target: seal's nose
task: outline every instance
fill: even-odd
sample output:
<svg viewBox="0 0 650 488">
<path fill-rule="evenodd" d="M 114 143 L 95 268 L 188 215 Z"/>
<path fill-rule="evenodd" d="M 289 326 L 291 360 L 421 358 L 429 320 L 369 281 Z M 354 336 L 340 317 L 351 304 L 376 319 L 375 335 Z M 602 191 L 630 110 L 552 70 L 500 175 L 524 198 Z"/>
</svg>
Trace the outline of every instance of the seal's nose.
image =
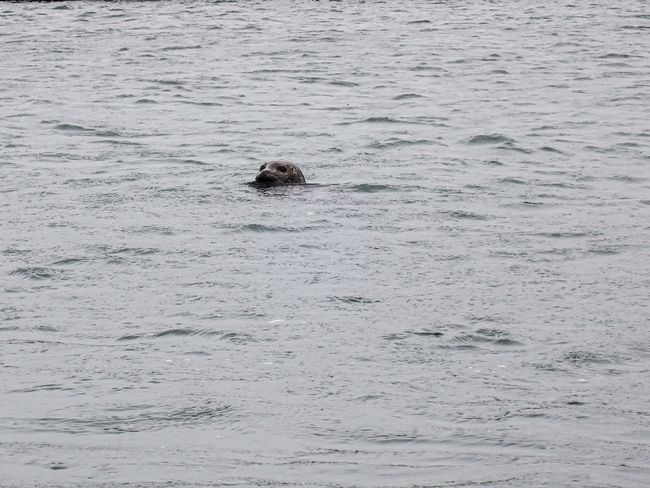
<svg viewBox="0 0 650 488">
<path fill-rule="evenodd" d="M 259 172 L 255 178 L 255 181 L 259 183 L 269 183 L 274 181 L 274 179 L 272 175 L 272 173 L 267 170 L 261 170 L 263 171 Z"/>
</svg>

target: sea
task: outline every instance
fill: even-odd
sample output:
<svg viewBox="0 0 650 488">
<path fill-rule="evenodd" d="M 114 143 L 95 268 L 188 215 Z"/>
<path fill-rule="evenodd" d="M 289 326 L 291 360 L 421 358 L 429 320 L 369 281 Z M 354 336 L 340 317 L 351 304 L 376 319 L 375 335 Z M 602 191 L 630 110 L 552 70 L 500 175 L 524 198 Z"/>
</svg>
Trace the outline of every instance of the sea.
<svg viewBox="0 0 650 488">
<path fill-rule="evenodd" d="M 650 10 L 648 1 L 551 0 L 327 1 L 132 1 L 0 2 L 0 488 L 210 488 L 214 487 L 421 488 L 644 488 L 650 485 Z M 286 159 L 299 164 L 309 184 L 264 188 L 250 185 L 263 161 Z"/>
</svg>

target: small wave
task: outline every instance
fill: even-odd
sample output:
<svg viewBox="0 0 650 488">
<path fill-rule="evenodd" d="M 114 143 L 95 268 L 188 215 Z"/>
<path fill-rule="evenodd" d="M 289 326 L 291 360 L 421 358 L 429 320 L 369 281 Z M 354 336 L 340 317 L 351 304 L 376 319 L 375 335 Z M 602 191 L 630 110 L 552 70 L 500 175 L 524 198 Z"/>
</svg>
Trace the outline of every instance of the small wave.
<svg viewBox="0 0 650 488">
<path fill-rule="evenodd" d="M 403 146 L 424 145 L 429 145 L 438 144 L 434 141 L 429 139 L 423 139 L 411 140 L 396 138 L 391 138 L 384 142 L 375 142 L 368 145 L 369 148 L 382 150 L 403 147 Z"/>
<path fill-rule="evenodd" d="M 162 85 L 168 85 L 181 87 L 185 84 L 183 83 L 185 82 L 176 80 L 170 79 L 150 79 L 146 80 L 141 80 Z"/>
<path fill-rule="evenodd" d="M 620 253 L 621 252 L 618 248 L 611 246 L 603 246 L 601 247 L 593 248 L 586 251 L 592 254 L 603 255 L 615 255 Z"/>
<path fill-rule="evenodd" d="M 182 328 L 176 328 L 163 331 L 153 334 L 153 338 L 158 338 L 170 336 L 179 336 L 202 335 L 214 335 L 215 333 L 211 331 L 204 331 L 192 329 Z"/>
<path fill-rule="evenodd" d="M 583 232 L 572 232 L 569 231 L 565 232 L 542 232 L 534 234 L 541 237 L 554 238 L 578 238 L 590 236 L 591 234 Z"/>
<path fill-rule="evenodd" d="M 114 130 L 109 129 L 93 128 L 87 128 L 79 125 L 63 123 L 64 124 L 57 124 L 52 128 L 59 131 L 92 135 L 102 137 L 121 137 L 124 135 L 119 132 Z"/>
<path fill-rule="evenodd" d="M 36 419 L 30 422 L 29 428 L 40 430 L 71 433 L 87 433 L 92 432 L 110 434 L 118 434 L 132 432 L 154 431 L 169 427 L 171 425 L 183 425 L 196 426 L 224 418 L 233 411 L 233 406 L 226 404 L 214 404 L 209 401 L 202 404 L 196 404 L 183 408 L 167 411 L 161 410 L 158 406 L 144 405 L 136 405 L 125 407 L 115 408 L 113 414 L 93 417 L 51 417 Z M 132 410 L 144 410 L 143 412 L 128 414 Z"/>
<path fill-rule="evenodd" d="M 463 333 L 451 339 L 451 347 L 468 348 L 476 348 L 481 344 L 501 346 L 512 346 L 523 345 L 518 341 L 514 340 L 507 331 L 491 328 L 481 328 L 472 333 Z"/>
<path fill-rule="evenodd" d="M 186 100 L 182 100 L 177 103 L 201 106 L 206 106 L 210 107 L 215 106 L 219 106 L 219 107 L 224 105 L 223 103 L 215 102 L 201 102 Z"/>
<path fill-rule="evenodd" d="M 411 71 L 445 71 L 445 70 L 439 67 L 435 66 L 431 66 L 424 63 L 421 63 L 411 68 L 408 69 Z M 465 62 L 464 60 L 460 60 L 459 63 L 461 63 Z M 439 75 L 427 75 L 436 77 Z"/>
<path fill-rule="evenodd" d="M 544 146 L 540 147 L 541 152 L 542 151 L 555 153 L 563 155 L 565 155 L 567 154 L 562 151 L 557 149 L 550 146 Z"/>
<path fill-rule="evenodd" d="M 130 334 L 122 336 L 116 339 L 119 341 L 129 341 L 138 339 L 142 337 L 142 335 L 138 334 Z"/>
<path fill-rule="evenodd" d="M 329 81 L 328 84 L 336 86 L 351 87 L 355 87 L 360 85 L 358 83 L 341 80 L 335 80 L 333 81 Z"/>
<path fill-rule="evenodd" d="M 496 149 L 501 150 L 513 151 L 518 152 L 525 154 L 531 154 L 533 151 L 523 148 L 522 148 L 510 143 L 506 143 L 504 144 L 499 146 L 498 145 Z"/>
<path fill-rule="evenodd" d="M 110 130 L 103 130 L 93 129 L 93 135 L 99 136 L 102 137 L 120 137 L 123 135 L 122 134 L 116 131 Z"/>
<path fill-rule="evenodd" d="M 622 62 L 623 61 L 620 61 L 616 62 L 607 62 L 599 63 L 599 66 L 615 68 L 629 68 L 633 66 L 628 63 Z"/>
<path fill-rule="evenodd" d="M 190 45 L 188 46 L 170 46 L 164 47 L 163 46 L 162 51 L 169 51 L 184 50 L 199 49 L 203 47 L 200 45 Z"/>
<path fill-rule="evenodd" d="M 57 279 L 65 279 L 65 273 L 61 270 L 51 268 L 41 267 L 20 267 L 10 272 L 10 275 L 16 276 L 20 276 L 25 278 L 34 280 Z"/>
<path fill-rule="evenodd" d="M 588 186 L 573 183 L 565 182 L 539 182 L 536 184 L 540 187 L 564 188 L 574 189 L 584 189 Z"/>
<path fill-rule="evenodd" d="M 64 258 L 56 261 L 52 263 L 52 266 L 63 266 L 68 265 L 75 264 L 88 261 L 88 260 L 89 259 L 85 258 L 69 257 L 71 258 Z"/>
<path fill-rule="evenodd" d="M 130 141 L 125 141 L 110 139 L 105 139 L 103 140 L 91 141 L 91 143 L 100 144 L 108 144 L 116 146 L 143 146 L 144 144 L 136 142 Z"/>
<path fill-rule="evenodd" d="M 294 77 L 291 77 L 297 80 L 301 83 L 313 84 L 314 83 L 325 82 L 325 79 L 320 77 L 312 76 L 298 76 Z"/>
<path fill-rule="evenodd" d="M 647 179 L 642 177 L 635 177 L 627 175 L 615 175 L 608 178 L 611 180 L 623 182 L 628 183 L 639 183 L 647 181 Z"/>
<path fill-rule="evenodd" d="M 236 229 L 240 230 L 256 232 L 264 233 L 265 232 L 287 232 L 291 233 L 298 232 L 301 230 L 295 228 L 276 226 L 272 226 L 260 224 L 245 224 L 247 225 L 240 226 Z"/>
<path fill-rule="evenodd" d="M 157 254 L 161 252 L 159 248 L 151 248 L 129 247 L 123 247 L 121 248 L 116 248 L 109 251 L 108 250 L 108 254 L 125 254 L 137 256 Z"/>
<path fill-rule="evenodd" d="M 621 29 L 632 30 L 650 30 L 650 25 L 626 25 L 620 27 Z"/>
<path fill-rule="evenodd" d="M 397 187 L 383 184 L 359 184 L 351 187 L 350 188 L 352 191 L 364 193 L 387 192 L 396 192 L 401 190 Z"/>
<path fill-rule="evenodd" d="M 60 384 L 40 384 L 42 385 L 37 385 L 25 388 L 10 390 L 10 393 L 30 393 L 40 391 L 68 391 L 74 389 L 69 387 L 65 387 Z"/>
<path fill-rule="evenodd" d="M 424 330 L 417 330 L 407 331 L 407 334 L 420 337 L 441 337 L 445 334 L 444 333 L 438 330 L 422 329 Z"/>
<path fill-rule="evenodd" d="M 355 122 L 358 123 L 402 123 L 402 121 L 401 120 L 389 117 L 371 117 Z"/>
<path fill-rule="evenodd" d="M 520 185 L 524 185 L 528 184 L 527 182 L 521 179 L 512 177 L 505 177 L 507 178 L 502 178 L 496 181 L 499 183 L 514 184 Z"/>
<path fill-rule="evenodd" d="M 603 59 L 620 58 L 625 59 L 629 58 L 640 57 L 640 56 L 633 55 L 622 53 L 607 53 L 609 54 L 602 55 L 597 58 Z"/>
<path fill-rule="evenodd" d="M 408 334 L 402 333 L 390 333 L 382 336 L 382 338 L 388 341 L 398 341 L 403 340 L 408 338 Z"/>
<path fill-rule="evenodd" d="M 459 219 L 482 220 L 486 220 L 490 217 L 483 215 L 474 213 L 466 211 L 447 211 L 446 214 L 454 218 Z"/>
<path fill-rule="evenodd" d="M 644 148 L 649 147 L 645 144 L 642 144 L 638 142 L 630 141 L 625 142 L 617 143 L 611 146 L 613 148 Z"/>
<path fill-rule="evenodd" d="M 391 99 L 396 100 L 401 100 L 419 98 L 424 98 L 424 96 L 416 93 L 406 93 L 394 97 Z"/>
<path fill-rule="evenodd" d="M 509 143 L 511 144 L 515 142 L 514 140 L 504 135 L 494 133 L 496 134 L 481 134 L 473 136 L 466 140 L 466 143 L 470 145 L 489 145 L 494 144 Z"/>
<path fill-rule="evenodd" d="M 379 300 L 372 299 L 359 296 L 332 296 L 329 300 L 335 301 L 339 301 L 344 303 L 359 304 L 367 304 L 378 303 L 381 301 Z"/>
<path fill-rule="evenodd" d="M 72 124 L 58 124 L 53 127 L 54 129 L 63 131 L 80 132 L 93 132 L 93 130 L 80 126 Z"/>
<path fill-rule="evenodd" d="M 447 120 L 442 118 L 423 117 L 403 118 L 383 117 L 371 117 L 363 119 L 350 121 L 340 122 L 336 124 L 343 126 L 357 124 L 402 124 L 425 125 L 432 125 L 444 127 L 446 125 L 439 122 L 439 120 Z M 402 141 L 408 143 L 412 141 L 403 141 L 400 139 L 394 139 L 394 141 L 398 142 Z M 433 141 L 426 141 L 429 143 L 433 143 Z M 422 141 L 413 141 L 417 143 Z M 326 136 L 330 134 L 322 134 Z M 390 141 L 391 145 L 392 141 Z"/>
<path fill-rule="evenodd" d="M 600 364 L 604 364 L 611 363 L 612 359 L 605 356 L 600 353 L 590 351 L 578 350 L 573 350 L 565 353 L 561 356 L 561 360 L 572 363 L 576 365 L 588 364 L 595 363 Z"/>
<path fill-rule="evenodd" d="M 128 229 L 129 232 L 137 234 L 146 234 L 169 235 L 175 235 L 174 231 L 170 227 L 153 225 L 146 225 L 141 227 L 136 227 Z"/>
<path fill-rule="evenodd" d="M 245 343 L 256 342 L 257 340 L 251 335 L 246 333 L 242 333 L 228 332 L 230 333 L 225 333 L 219 338 L 222 340 L 227 340 L 231 342 L 242 344 Z"/>
<path fill-rule="evenodd" d="M 162 331 L 153 334 L 152 338 L 177 337 L 196 336 L 211 337 L 215 337 L 219 339 L 237 343 L 247 343 L 254 342 L 257 340 L 251 335 L 246 333 L 230 332 L 225 332 L 221 330 L 210 330 L 186 328 L 177 328 Z"/>
<path fill-rule="evenodd" d="M 584 146 L 584 150 L 591 151 L 599 153 L 603 153 L 614 152 L 614 149 L 607 147 L 600 147 L 591 144 Z"/>
<path fill-rule="evenodd" d="M 16 331 L 21 329 L 17 326 L 3 326 L 1 327 L 0 328 L 0 332 L 11 332 Z M 8 319 L 5 318 L 1 320 L 10 320 L 12 319 Z M 15 317 L 18 318 L 20 317 Z"/>
<path fill-rule="evenodd" d="M 7 248 L 2 251 L 2 254 L 7 255 L 21 255 L 30 254 L 32 251 L 28 249 L 8 248 Z"/>
<path fill-rule="evenodd" d="M 543 126 L 534 127 L 530 130 L 535 131 L 557 130 L 557 127 L 548 125 L 545 125 Z"/>
<path fill-rule="evenodd" d="M 157 104 L 158 102 L 152 99 L 144 98 L 143 98 L 135 101 L 136 104 Z"/>
<path fill-rule="evenodd" d="M 193 159 L 184 159 L 176 161 L 180 163 L 185 164 L 199 166 L 210 166 L 210 163 L 208 163 L 204 161 Z"/>
</svg>

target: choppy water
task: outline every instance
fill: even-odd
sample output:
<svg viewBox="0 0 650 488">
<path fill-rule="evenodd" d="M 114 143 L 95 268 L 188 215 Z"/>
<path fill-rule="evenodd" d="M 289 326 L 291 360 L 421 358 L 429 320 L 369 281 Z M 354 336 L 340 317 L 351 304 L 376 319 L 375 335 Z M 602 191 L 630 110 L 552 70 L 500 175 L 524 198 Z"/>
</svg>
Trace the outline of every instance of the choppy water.
<svg viewBox="0 0 650 488">
<path fill-rule="evenodd" d="M 650 279 L 650 11 L 646 2 L 577 2 L 232 2 L 81 2 L 0 4 L 0 484 L 4 487 L 412 486 L 553 487 L 645 487 L 650 476 L 650 344 L 648 300 Z M 262 191 L 248 186 L 262 160 L 286 157 L 299 163 L 311 185 Z"/>
</svg>

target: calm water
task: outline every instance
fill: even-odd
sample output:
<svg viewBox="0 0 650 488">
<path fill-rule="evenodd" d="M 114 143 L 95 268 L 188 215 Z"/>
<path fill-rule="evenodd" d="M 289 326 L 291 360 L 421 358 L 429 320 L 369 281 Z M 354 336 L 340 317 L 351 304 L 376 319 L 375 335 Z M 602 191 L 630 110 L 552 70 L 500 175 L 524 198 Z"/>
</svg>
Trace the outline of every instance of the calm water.
<svg viewBox="0 0 650 488">
<path fill-rule="evenodd" d="M 84 2 L 0 4 L 0 486 L 5 487 L 212 487 L 216 486 L 413 487 L 645 487 L 650 477 L 650 311 L 650 9 L 646 1 L 594 2 L 569 2 L 254 2 Z M 247 185 L 264 159 L 294 159 L 313 185 L 260 191 Z"/>
</svg>

